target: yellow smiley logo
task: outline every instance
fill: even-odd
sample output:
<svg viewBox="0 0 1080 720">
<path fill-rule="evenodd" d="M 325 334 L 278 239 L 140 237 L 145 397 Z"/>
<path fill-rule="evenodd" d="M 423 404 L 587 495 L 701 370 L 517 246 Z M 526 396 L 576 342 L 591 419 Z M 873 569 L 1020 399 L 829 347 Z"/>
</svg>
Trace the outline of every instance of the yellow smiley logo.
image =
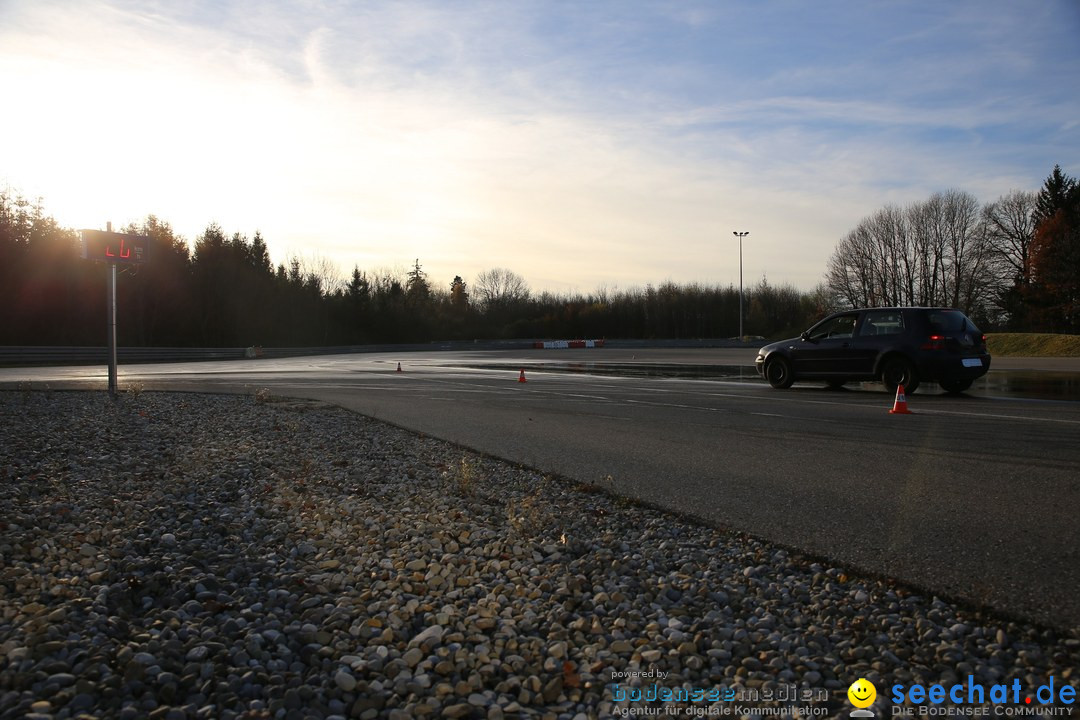
<svg viewBox="0 0 1080 720">
<path fill-rule="evenodd" d="M 852 705 L 858 708 L 865 708 L 871 705 L 874 701 L 876 697 L 876 689 L 874 685 L 864 678 L 860 678 L 849 687 L 848 694 L 848 698 Z"/>
</svg>

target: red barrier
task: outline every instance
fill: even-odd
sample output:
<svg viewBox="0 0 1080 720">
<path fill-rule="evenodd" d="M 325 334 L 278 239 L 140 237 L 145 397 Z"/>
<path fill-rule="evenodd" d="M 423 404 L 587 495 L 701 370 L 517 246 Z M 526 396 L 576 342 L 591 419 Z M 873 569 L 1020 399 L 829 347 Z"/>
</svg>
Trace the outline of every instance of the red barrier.
<svg viewBox="0 0 1080 720">
<path fill-rule="evenodd" d="M 548 341 L 537 341 L 532 345 L 536 349 L 574 349 L 599 348 L 604 346 L 605 339 L 597 339 L 595 340 L 570 340 Z"/>
</svg>

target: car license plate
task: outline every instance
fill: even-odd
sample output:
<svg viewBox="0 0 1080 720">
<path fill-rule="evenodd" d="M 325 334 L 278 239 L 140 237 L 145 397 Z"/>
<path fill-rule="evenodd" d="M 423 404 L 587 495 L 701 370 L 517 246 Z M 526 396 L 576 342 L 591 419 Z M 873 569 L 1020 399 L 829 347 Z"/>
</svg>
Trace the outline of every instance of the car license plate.
<svg viewBox="0 0 1080 720">
<path fill-rule="evenodd" d="M 979 358 L 964 358 L 962 361 L 963 366 L 968 368 L 975 367 L 982 367 L 982 360 Z"/>
</svg>

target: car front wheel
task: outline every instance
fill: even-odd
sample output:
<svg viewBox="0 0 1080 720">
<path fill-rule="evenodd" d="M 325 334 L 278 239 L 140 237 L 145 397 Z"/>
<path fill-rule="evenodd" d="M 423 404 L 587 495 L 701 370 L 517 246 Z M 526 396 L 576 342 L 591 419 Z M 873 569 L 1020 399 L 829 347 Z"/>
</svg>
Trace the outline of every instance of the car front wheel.
<svg viewBox="0 0 1080 720">
<path fill-rule="evenodd" d="M 792 375 L 790 362 L 786 359 L 782 357 L 776 357 L 768 360 L 765 367 L 765 372 L 766 378 L 772 387 L 778 389 L 785 389 L 790 387 L 793 383 L 794 379 Z"/>
<path fill-rule="evenodd" d="M 895 393 L 899 385 L 903 386 L 906 394 L 914 393 L 920 384 L 913 364 L 904 357 L 894 357 L 887 360 L 882 369 L 882 381 L 889 393 Z"/>
</svg>

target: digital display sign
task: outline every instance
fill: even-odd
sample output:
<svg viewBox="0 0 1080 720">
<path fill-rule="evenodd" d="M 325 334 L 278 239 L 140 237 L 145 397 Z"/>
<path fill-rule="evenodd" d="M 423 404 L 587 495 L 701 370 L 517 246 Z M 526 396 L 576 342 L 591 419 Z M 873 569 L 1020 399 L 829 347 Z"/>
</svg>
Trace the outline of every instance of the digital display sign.
<svg viewBox="0 0 1080 720">
<path fill-rule="evenodd" d="M 113 263 L 138 264 L 147 262 L 149 255 L 149 238 L 145 236 L 94 230 L 80 230 L 81 256 L 85 259 L 97 260 Z"/>
</svg>

